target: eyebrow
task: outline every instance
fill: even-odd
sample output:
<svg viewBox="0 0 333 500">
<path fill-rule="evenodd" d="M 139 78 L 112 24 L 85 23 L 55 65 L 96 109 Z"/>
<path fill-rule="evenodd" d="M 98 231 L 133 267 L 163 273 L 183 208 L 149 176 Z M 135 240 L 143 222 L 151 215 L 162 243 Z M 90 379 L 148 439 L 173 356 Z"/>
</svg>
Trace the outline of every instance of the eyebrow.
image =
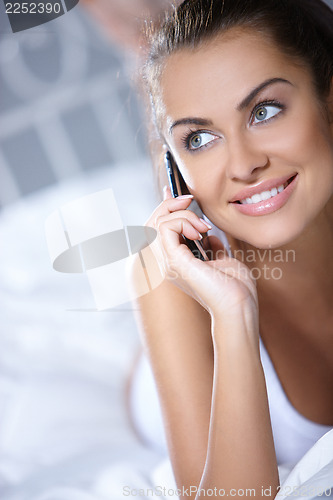
<svg viewBox="0 0 333 500">
<path fill-rule="evenodd" d="M 241 111 L 246 108 L 261 91 L 267 87 L 276 83 L 284 83 L 294 86 L 291 82 L 285 79 L 281 78 L 272 78 L 267 80 L 260 84 L 251 91 L 236 107 L 237 111 Z M 186 125 L 190 124 L 202 126 L 210 126 L 214 123 L 210 120 L 196 117 L 190 117 L 177 120 L 173 122 L 169 129 L 170 135 L 175 127 L 181 125 Z"/>
<path fill-rule="evenodd" d="M 185 125 L 192 124 L 203 126 L 210 126 L 214 123 L 210 120 L 194 117 L 187 117 L 189 118 L 185 118 L 177 120 L 171 125 L 169 129 L 169 133 L 171 134 L 174 127 L 181 125 Z"/>
<path fill-rule="evenodd" d="M 264 89 L 267 87 L 276 83 L 285 83 L 293 86 L 293 84 L 289 81 L 285 79 L 281 78 L 272 78 L 267 80 L 260 84 L 256 87 L 237 105 L 236 110 L 241 111 L 248 106 L 257 95 L 259 93 Z"/>
</svg>

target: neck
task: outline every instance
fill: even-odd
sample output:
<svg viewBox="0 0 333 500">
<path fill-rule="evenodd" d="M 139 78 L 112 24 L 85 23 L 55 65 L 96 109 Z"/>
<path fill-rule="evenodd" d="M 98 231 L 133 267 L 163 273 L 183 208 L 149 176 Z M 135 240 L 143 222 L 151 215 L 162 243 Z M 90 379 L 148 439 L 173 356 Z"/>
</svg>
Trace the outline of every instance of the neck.
<svg viewBox="0 0 333 500">
<path fill-rule="evenodd" d="M 265 311 L 275 310 L 284 315 L 307 318 L 313 317 L 318 318 L 318 314 L 327 318 L 332 315 L 333 290 L 333 196 L 324 209 L 302 234 L 293 241 L 279 248 L 261 250 L 243 242 L 237 242 L 233 249 L 234 256 L 238 258 L 237 254 L 240 250 L 244 263 L 251 268 L 252 276 L 256 279 L 260 307 Z"/>
</svg>

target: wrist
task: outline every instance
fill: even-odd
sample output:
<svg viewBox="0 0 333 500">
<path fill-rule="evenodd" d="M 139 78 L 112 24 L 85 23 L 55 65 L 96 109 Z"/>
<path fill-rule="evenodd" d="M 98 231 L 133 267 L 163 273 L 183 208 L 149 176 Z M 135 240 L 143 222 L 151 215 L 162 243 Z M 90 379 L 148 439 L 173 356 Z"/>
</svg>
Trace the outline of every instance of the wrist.
<svg viewBox="0 0 333 500">
<path fill-rule="evenodd" d="M 212 335 L 214 350 L 224 349 L 228 346 L 238 348 L 248 345 L 255 349 L 260 356 L 259 343 L 259 331 L 258 310 L 250 305 L 245 303 L 236 310 L 227 313 L 212 314 Z"/>
</svg>

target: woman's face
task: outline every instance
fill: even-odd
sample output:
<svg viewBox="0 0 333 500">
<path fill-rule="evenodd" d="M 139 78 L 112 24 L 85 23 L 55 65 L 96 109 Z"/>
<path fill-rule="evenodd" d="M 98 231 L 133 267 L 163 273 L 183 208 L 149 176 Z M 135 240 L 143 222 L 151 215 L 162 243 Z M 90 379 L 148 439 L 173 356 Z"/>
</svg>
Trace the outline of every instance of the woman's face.
<svg viewBox="0 0 333 500">
<path fill-rule="evenodd" d="M 275 45 L 262 36 L 234 28 L 226 35 L 210 42 L 195 51 L 185 49 L 170 56 L 167 60 L 161 76 L 161 91 L 158 117 L 165 140 L 172 152 L 187 185 L 207 217 L 217 226 L 236 238 L 261 248 L 282 246 L 296 238 L 321 211 L 332 195 L 333 189 L 333 126 L 317 99 L 309 72 L 284 55 Z M 332 104 L 328 111 L 333 112 Z"/>
</svg>

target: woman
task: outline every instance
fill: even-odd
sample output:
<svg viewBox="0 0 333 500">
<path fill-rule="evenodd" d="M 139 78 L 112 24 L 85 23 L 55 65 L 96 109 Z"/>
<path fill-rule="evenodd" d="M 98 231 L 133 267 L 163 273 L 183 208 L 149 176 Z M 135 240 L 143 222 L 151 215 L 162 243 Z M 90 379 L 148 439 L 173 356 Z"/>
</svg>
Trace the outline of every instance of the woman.
<svg viewBox="0 0 333 500">
<path fill-rule="evenodd" d="M 158 391 L 171 462 L 178 487 L 222 488 L 226 491 L 251 488 L 261 497 L 266 487 L 274 498 L 279 485 L 278 463 L 298 460 L 315 442 L 333 426 L 333 259 L 333 12 L 319 0 L 186 0 L 152 36 L 151 52 L 146 67 L 146 79 L 161 142 L 172 152 L 187 186 L 205 215 L 203 220 L 188 209 L 192 197 L 172 198 L 169 188 L 165 189 L 164 199 L 145 224 L 158 230 L 149 267 L 159 266 L 166 275 L 163 283 L 139 300 L 140 313 L 138 319 Z M 181 235 L 195 241 L 208 231 L 207 222 L 226 233 L 233 258 L 227 255 L 220 240 L 214 235 L 202 240 L 212 259 L 208 263 L 195 258 L 185 245 Z M 148 416 L 152 419 L 149 396 L 140 385 L 135 391 L 144 398 Z M 139 287 L 139 279 L 134 271 L 134 284 Z"/>
</svg>

